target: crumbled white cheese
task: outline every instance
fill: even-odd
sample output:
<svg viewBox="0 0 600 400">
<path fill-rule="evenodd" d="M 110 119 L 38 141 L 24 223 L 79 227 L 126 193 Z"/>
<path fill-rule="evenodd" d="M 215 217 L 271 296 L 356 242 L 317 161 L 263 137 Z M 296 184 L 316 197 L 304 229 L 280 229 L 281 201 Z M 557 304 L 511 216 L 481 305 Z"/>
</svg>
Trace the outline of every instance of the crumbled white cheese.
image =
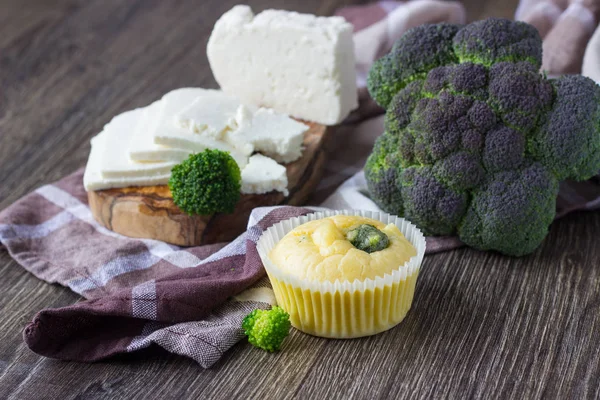
<svg viewBox="0 0 600 400">
<path fill-rule="evenodd" d="M 195 134 L 199 134 L 215 139 L 220 139 L 226 129 L 232 129 L 236 127 L 236 114 L 240 101 L 219 91 L 212 91 L 212 92 L 199 96 L 176 114 L 174 117 L 176 125 Z"/>
<path fill-rule="evenodd" d="M 170 176 L 172 167 L 185 159 L 189 154 L 210 149 L 217 149 L 229 152 L 239 165 L 242 173 L 242 193 L 265 193 L 275 190 L 288 195 L 286 168 L 270 158 L 259 154 L 249 157 L 255 151 L 260 151 L 287 162 L 297 159 L 301 153 L 304 133 L 309 127 L 284 115 L 278 114 L 271 110 L 246 107 L 219 91 L 190 88 L 174 90 L 149 106 L 124 113 L 113 118 L 99 135 L 92 139 L 92 147 L 84 177 L 84 185 L 87 190 L 166 184 Z M 200 105 L 199 98 L 228 100 L 222 102 L 225 106 L 212 109 L 211 116 L 204 117 L 201 112 L 193 111 L 193 126 L 202 126 L 202 121 L 227 121 L 220 138 L 204 134 L 205 131 L 193 132 L 180 126 L 174 116 L 181 115 L 180 110 L 194 110 L 188 105 Z M 218 116 L 221 109 L 227 109 L 223 115 Z"/>
<path fill-rule="evenodd" d="M 208 91 L 202 92 L 178 113 L 174 110 L 192 97 L 189 92 L 179 90 L 165 96 L 161 102 L 168 102 L 157 115 L 163 119 L 171 113 L 176 115 L 172 125 L 164 124 L 161 130 L 155 130 L 153 140 L 156 152 L 162 152 L 154 160 L 164 157 L 168 149 L 195 152 L 203 151 L 207 148 L 214 148 L 230 152 L 242 169 L 247 163 L 247 158 L 255 151 L 263 152 L 279 161 L 286 163 L 294 161 L 301 156 L 304 133 L 309 127 L 284 115 L 278 114 L 271 110 L 242 105 L 238 100 L 219 91 Z M 201 129 L 209 120 L 227 122 L 228 126 L 217 136 L 204 134 L 208 131 Z M 148 148 L 143 147 L 139 150 L 132 150 L 138 147 L 137 141 L 130 148 L 130 156 L 136 160 L 149 159 Z M 210 103 L 222 105 L 216 108 L 211 107 Z"/>
<path fill-rule="evenodd" d="M 141 162 L 172 161 L 179 163 L 185 159 L 192 153 L 200 152 L 210 148 L 229 152 L 242 169 L 247 163 L 248 154 L 242 154 L 230 145 L 213 137 L 193 133 L 177 125 L 175 114 L 186 108 L 198 98 L 203 98 L 209 101 L 218 101 L 225 98 L 231 103 L 231 97 L 224 95 L 221 91 L 197 88 L 182 88 L 170 92 L 163 96 L 162 99 L 148 106 L 139 122 L 129 146 L 129 155 L 132 160 Z M 233 113 L 234 116 L 240 103 L 236 101 L 235 105 L 236 109 Z M 218 110 L 211 109 L 213 114 L 219 114 Z M 212 120 L 220 119 L 216 117 Z"/>
<path fill-rule="evenodd" d="M 308 126 L 292 119 L 285 115 L 275 113 L 273 110 L 261 108 L 253 115 L 242 104 L 238 113 L 238 117 L 240 121 L 238 129 L 226 132 L 224 139 L 236 147 L 249 148 L 269 156 L 280 162 L 287 163 L 297 160 L 301 156 L 304 133 L 308 130 Z M 252 117 L 247 117 L 249 113 Z"/>
<path fill-rule="evenodd" d="M 209 89 L 195 88 L 181 88 L 170 92 L 164 95 L 160 101 L 160 107 L 156 118 L 150 128 L 151 131 L 149 135 L 153 140 L 154 143 L 161 143 L 156 139 L 174 134 L 178 134 L 187 133 L 188 131 L 177 124 L 177 120 L 176 116 L 183 110 L 190 106 L 196 99 L 203 98 L 207 100 L 216 102 L 225 96 L 222 91 Z M 212 124 L 212 130 L 222 130 L 227 127 L 215 122 L 208 121 L 203 124 Z M 212 112 L 220 115 L 219 109 L 211 109 Z M 222 120 L 222 116 L 216 118 Z"/>
<path fill-rule="evenodd" d="M 341 17 L 325 17 L 274 10 L 267 10 L 255 16 L 250 7 L 238 5 L 223 15 L 216 23 L 209 40 L 207 50 L 208 57 L 214 76 L 224 92 L 236 97 L 246 104 L 272 108 L 277 112 L 328 125 L 339 123 L 354 109 L 358 107 L 353 43 L 352 38 L 353 26 Z"/>
<path fill-rule="evenodd" d="M 214 116 L 204 122 L 198 120 L 194 123 L 200 126 L 211 126 L 210 132 L 222 131 L 229 128 L 222 125 L 224 121 L 235 126 L 235 114 L 239 105 L 238 101 L 218 90 L 214 90 L 194 88 L 185 88 L 168 92 L 161 100 L 162 105 L 159 115 L 159 122 L 151 134 L 154 143 L 168 148 L 185 151 L 189 154 L 203 151 L 210 148 L 229 152 L 242 169 L 247 163 L 247 159 L 250 153 L 242 153 L 232 146 L 210 135 L 202 135 L 184 128 L 178 124 L 177 115 L 181 115 L 182 110 L 188 109 L 191 104 L 200 104 L 194 102 L 198 99 L 202 99 L 208 103 L 212 102 L 222 104 L 229 104 L 223 112 L 218 108 L 209 107 L 210 111 Z M 226 111 L 233 107 L 233 111 Z M 200 118 L 199 114 L 195 117 Z"/>
<path fill-rule="evenodd" d="M 286 196 L 290 195 L 287 188 L 288 182 L 286 168 L 278 163 L 274 160 L 260 154 L 251 156 L 248 164 L 241 172 L 242 180 L 241 189 L 242 193 L 251 194 L 262 194 L 274 191 L 282 192 Z"/>
</svg>

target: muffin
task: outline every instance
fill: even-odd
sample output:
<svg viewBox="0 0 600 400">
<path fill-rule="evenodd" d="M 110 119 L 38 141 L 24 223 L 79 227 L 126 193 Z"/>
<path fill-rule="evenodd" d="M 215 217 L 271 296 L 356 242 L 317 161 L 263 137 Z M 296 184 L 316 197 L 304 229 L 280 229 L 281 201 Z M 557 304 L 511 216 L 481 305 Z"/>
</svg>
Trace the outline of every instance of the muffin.
<svg viewBox="0 0 600 400">
<path fill-rule="evenodd" d="M 353 211 L 327 211 L 282 221 L 266 230 L 258 241 L 257 248 L 273 287 L 279 305 L 289 313 L 292 324 L 295 328 L 312 335 L 333 338 L 351 338 L 372 335 L 389 329 L 401 322 L 411 306 L 416 282 L 425 249 L 425 240 L 421 232 L 408 221 L 385 213 Z"/>
</svg>

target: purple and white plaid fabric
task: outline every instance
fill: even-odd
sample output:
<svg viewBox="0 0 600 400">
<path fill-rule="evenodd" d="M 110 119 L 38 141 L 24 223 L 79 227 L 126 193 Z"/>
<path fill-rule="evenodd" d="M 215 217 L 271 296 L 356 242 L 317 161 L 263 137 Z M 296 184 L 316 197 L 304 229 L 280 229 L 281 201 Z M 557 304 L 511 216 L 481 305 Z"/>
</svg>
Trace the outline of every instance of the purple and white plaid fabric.
<svg viewBox="0 0 600 400">
<path fill-rule="evenodd" d="M 255 209 L 251 216 L 247 231 L 231 243 L 187 248 L 182 248 L 153 240 L 127 238 L 104 228 L 93 219 L 82 184 L 82 170 L 54 184 L 44 186 L 16 202 L 0 214 L 0 241 L 21 265 L 40 279 L 68 287 L 87 299 L 66 308 L 42 310 L 24 330 L 24 339 L 32 350 L 45 356 L 67 360 L 96 361 L 116 354 L 138 350 L 154 343 L 172 352 L 193 358 L 204 367 L 208 367 L 218 360 L 224 352 L 243 337 L 241 319 L 254 308 L 266 308 L 275 301 L 256 249 L 256 242 L 265 228 L 280 220 L 308 213 L 309 209 L 288 207 Z"/>
<path fill-rule="evenodd" d="M 252 309 L 269 307 L 275 300 L 256 249 L 256 242 L 265 228 L 281 220 L 311 212 L 308 208 L 283 207 L 255 209 L 250 218 L 247 231 L 231 243 L 182 248 L 154 240 L 127 238 L 105 229 L 92 218 L 82 183 L 82 170 L 55 183 L 42 187 L 21 199 L 0 213 L 0 241 L 19 264 L 42 280 L 63 285 L 84 297 L 85 301 L 66 307 L 40 311 L 25 329 L 23 338 L 31 349 L 41 355 L 65 360 L 96 361 L 122 353 L 132 352 L 155 344 L 171 352 L 193 358 L 203 367 L 209 368 L 234 344 L 242 338 L 241 320 Z M 364 77 L 370 63 L 387 51 L 391 45 L 406 29 L 423 23 L 447 21 L 462 24 L 466 14 L 460 3 L 435 0 L 417 0 L 412 2 L 383 2 L 343 9 L 338 12 L 355 25 L 355 40 L 358 64 L 361 107 L 345 124 L 335 130 L 324 177 L 312 201 L 333 208 L 377 209 L 365 193 L 364 177 L 360 171 L 375 139 L 383 130 L 382 110 L 373 105 L 364 87 Z M 558 217 L 579 209 L 600 208 L 600 183 L 596 180 L 577 183 L 563 183 L 557 205 Z M 454 237 L 428 238 L 428 253 L 449 250 L 463 245 Z"/>
</svg>

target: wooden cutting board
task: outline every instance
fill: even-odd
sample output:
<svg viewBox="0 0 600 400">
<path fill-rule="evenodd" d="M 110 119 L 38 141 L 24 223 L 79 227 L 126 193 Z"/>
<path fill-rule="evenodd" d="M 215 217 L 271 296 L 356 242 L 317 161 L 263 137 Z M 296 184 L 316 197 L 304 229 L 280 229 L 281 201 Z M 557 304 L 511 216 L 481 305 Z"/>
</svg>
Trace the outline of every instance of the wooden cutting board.
<svg viewBox="0 0 600 400">
<path fill-rule="evenodd" d="M 263 194 L 242 195 L 233 214 L 190 216 L 181 211 L 174 203 L 167 185 L 140 187 L 132 187 L 88 192 L 89 204 L 95 219 L 106 228 L 129 237 L 155 239 L 182 246 L 192 246 L 215 243 L 232 240 L 245 230 L 250 213 L 254 207 L 280 205 L 302 205 L 316 187 L 322 174 L 325 161 L 324 144 L 328 136 L 330 129 L 322 125 L 304 122 L 311 127 L 305 134 L 303 156 L 296 161 L 286 165 L 287 171 L 289 196 L 285 197 L 281 192 L 274 192 Z"/>
</svg>

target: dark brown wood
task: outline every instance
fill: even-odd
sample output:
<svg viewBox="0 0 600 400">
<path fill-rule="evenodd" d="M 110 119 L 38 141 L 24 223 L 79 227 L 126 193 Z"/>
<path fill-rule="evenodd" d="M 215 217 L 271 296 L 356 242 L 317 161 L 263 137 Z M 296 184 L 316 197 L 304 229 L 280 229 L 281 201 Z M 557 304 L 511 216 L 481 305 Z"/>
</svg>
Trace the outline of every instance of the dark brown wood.
<svg viewBox="0 0 600 400">
<path fill-rule="evenodd" d="M 581 212 L 554 223 L 544 244 L 532 257 L 512 258 L 466 249 L 426 257 L 412 310 L 400 326 L 374 337 L 346 341 L 324 340 L 293 331 L 280 354 L 267 354 L 240 342 L 213 369 L 203 370 L 190 360 L 153 350 L 96 364 L 62 362 L 39 357 L 22 344 L 21 330 L 41 308 L 66 306 L 79 298 L 67 289 L 42 282 L 19 267 L 4 250 L 0 250 L 0 399 L 70 399 L 297 398 L 301 399 L 342 398 L 544 398 L 600 398 L 600 213 Z M 0 209 L 41 184 L 55 180 L 86 164 L 90 138 L 116 113 L 147 104 L 168 90 L 183 86 L 215 87 L 203 49 L 215 18 L 237 2 L 226 0 L 11 0 L 0 0 Z M 250 1 L 253 8 L 279 7 L 330 15 L 344 0 Z M 465 0 L 471 19 L 494 15 L 511 17 L 517 0 Z"/>
<path fill-rule="evenodd" d="M 330 128 L 319 124 L 304 122 L 310 127 L 304 135 L 302 158 L 286 165 L 289 195 L 285 196 L 280 192 L 272 192 L 265 194 L 242 195 L 232 214 L 199 215 L 191 216 L 183 212 L 174 204 L 170 190 L 166 185 L 102 190 L 89 192 L 88 196 L 90 207 L 95 219 L 107 228 L 124 235 L 132 237 L 155 239 L 182 246 L 193 246 L 230 241 L 245 231 L 251 211 L 256 207 L 288 204 L 293 205 L 303 205 L 320 180 L 323 171 L 324 147 Z"/>
</svg>

